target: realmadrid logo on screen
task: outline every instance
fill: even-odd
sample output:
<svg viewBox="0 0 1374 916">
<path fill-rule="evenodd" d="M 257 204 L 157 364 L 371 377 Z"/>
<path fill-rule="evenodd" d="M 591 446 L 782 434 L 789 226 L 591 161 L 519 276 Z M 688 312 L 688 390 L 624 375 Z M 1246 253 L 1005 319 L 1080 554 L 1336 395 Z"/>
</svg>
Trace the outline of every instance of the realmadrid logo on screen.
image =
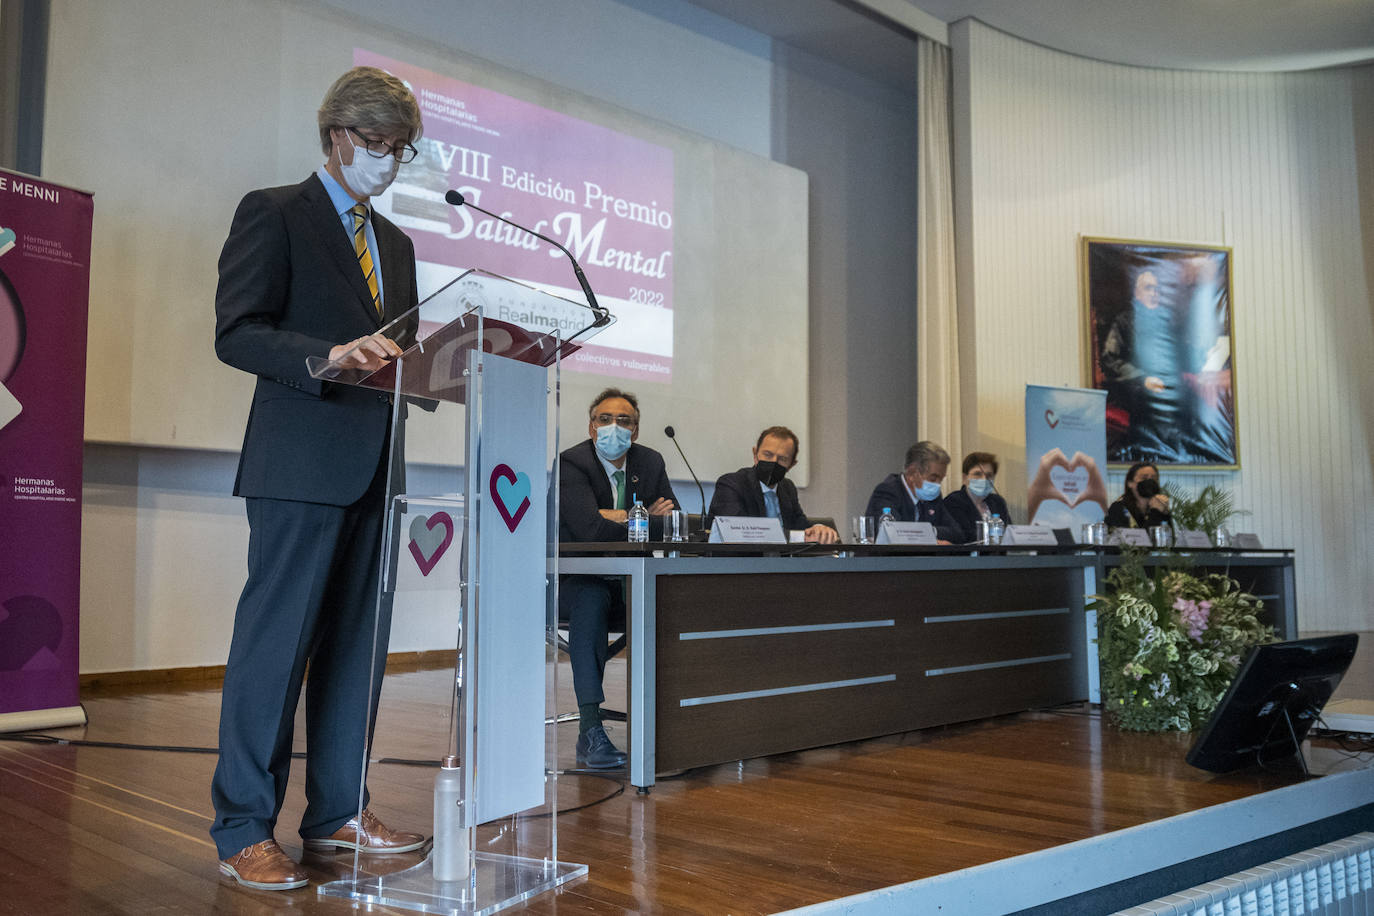
<svg viewBox="0 0 1374 916">
<path fill-rule="evenodd" d="M 0 256 L 2 256 L 14 248 L 17 241 L 17 237 L 14 229 L 0 227 Z"/>
</svg>

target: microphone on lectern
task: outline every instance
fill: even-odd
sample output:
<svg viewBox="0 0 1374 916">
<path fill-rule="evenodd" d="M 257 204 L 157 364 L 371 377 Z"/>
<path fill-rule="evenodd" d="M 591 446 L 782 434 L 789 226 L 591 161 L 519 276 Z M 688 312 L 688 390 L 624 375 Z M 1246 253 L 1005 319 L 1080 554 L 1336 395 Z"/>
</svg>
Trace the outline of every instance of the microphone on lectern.
<svg viewBox="0 0 1374 916">
<path fill-rule="evenodd" d="M 676 440 L 674 426 L 666 426 L 664 431 L 666 436 L 672 440 L 682 458 L 698 489 L 701 497 L 702 505 L 702 523 L 704 528 L 707 511 L 707 506 L 702 485 L 687 459 L 680 445 Z"/>
<path fill-rule="evenodd" d="M 445 195 L 445 201 L 455 207 L 466 206 L 536 237 L 552 245 L 560 251 L 570 260 L 576 277 L 597 319 L 593 326 L 603 327 L 609 324 L 611 319 L 609 311 L 599 305 L 589 283 L 576 259 L 568 249 L 553 239 L 476 205 L 455 189 L 449 189 Z"/>
</svg>

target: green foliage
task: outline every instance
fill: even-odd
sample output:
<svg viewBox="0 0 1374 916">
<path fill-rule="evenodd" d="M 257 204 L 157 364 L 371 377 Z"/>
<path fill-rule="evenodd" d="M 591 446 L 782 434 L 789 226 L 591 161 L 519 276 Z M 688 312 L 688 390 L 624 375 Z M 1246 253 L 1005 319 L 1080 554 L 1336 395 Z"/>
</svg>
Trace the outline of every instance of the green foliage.
<svg viewBox="0 0 1374 916">
<path fill-rule="evenodd" d="M 1250 514 L 1235 507 L 1234 498 L 1230 491 L 1221 489 L 1213 484 L 1208 484 L 1195 496 L 1173 484 L 1165 484 L 1162 489 L 1169 496 L 1171 512 L 1175 528 L 1200 530 L 1210 533 L 1225 525 L 1233 517 Z"/>
<path fill-rule="evenodd" d="M 1257 619 L 1264 604 L 1228 577 L 1214 574 L 1197 576 L 1177 566 L 1147 572 L 1143 563 L 1144 551 L 1127 551 L 1123 565 L 1107 574 L 1111 594 L 1093 596 L 1088 608 L 1096 610 L 1103 709 L 1124 729 L 1139 731 L 1192 730 L 1204 724 L 1227 689 L 1249 647 L 1274 641 L 1274 630 Z"/>
</svg>

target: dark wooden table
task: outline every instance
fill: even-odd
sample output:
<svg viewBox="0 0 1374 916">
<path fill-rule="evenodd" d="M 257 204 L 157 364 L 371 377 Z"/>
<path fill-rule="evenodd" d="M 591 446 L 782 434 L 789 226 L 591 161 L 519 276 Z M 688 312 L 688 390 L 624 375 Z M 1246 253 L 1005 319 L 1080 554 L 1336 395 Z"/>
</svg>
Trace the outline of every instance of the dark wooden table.
<svg viewBox="0 0 1374 916">
<path fill-rule="evenodd" d="M 1098 679 L 1093 620 L 1084 613 L 1085 597 L 1097 591 L 1105 569 L 1121 559 L 1116 548 L 924 548 L 881 546 L 638 544 L 562 544 L 558 573 L 625 577 L 627 584 L 630 783 L 645 791 L 658 773 L 815 747 L 1095 698 Z M 1280 596 L 1279 635 L 1296 636 L 1291 552 L 1195 551 L 1197 565 L 1278 577 L 1259 586 Z"/>
</svg>

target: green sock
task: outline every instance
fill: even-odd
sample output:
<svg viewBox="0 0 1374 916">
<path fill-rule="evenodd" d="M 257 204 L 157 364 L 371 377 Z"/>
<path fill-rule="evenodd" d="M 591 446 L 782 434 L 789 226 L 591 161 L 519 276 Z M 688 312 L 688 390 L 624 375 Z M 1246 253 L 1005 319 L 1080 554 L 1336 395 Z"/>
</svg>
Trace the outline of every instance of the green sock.
<svg viewBox="0 0 1374 916">
<path fill-rule="evenodd" d="M 579 722 L 579 734 L 585 733 L 591 729 L 601 724 L 600 711 L 600 707 L 598 703 L 590 703 L 586 704 L 579 704 L 578 709 L 580 719 Z"/>
</svg>

